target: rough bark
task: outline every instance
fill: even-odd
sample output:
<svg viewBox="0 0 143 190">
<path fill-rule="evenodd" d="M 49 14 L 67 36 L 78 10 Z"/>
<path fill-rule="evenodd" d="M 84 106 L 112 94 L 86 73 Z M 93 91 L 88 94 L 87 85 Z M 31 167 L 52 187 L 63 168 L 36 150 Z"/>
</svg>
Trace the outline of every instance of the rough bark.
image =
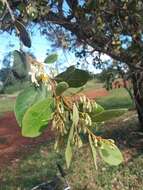
<svg viewBox="0 0 143 190">
<path fill-rule="evenodd" d="M 137 72 L 133 72 L 132 75 L 133 88 L 134 92 L 134 98 L 135 102 L 138 115 L 138 117 L 140 124 L 141 129 L 143 132 L 143 73 L 140 71 L 135 71 Z"/>
</svg>

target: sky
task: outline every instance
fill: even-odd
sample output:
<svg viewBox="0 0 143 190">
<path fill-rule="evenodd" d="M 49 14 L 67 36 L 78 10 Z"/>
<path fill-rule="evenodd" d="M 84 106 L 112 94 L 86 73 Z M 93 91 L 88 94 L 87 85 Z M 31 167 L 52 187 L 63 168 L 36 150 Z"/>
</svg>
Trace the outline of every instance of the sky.
<svg viewBox="0 0 143 190">
<path fill-rule="evenodd" d="M 34 27 L 32 30 L 32 34 L 31 36 L 32 42 L 32 46 L 28 51 L 32 52 L 36 57 L 38 61 L 43 62 L 46 57 L 47 50 L 52 50 L 51 46 L 51 42 L 44 38 L 46 37 L 42 36 L 38 30 L 38 27 Z M 4 33 L 0 33 L 0 69 L 2 66 L 2 61 L 4 56 L 6 52 L 15 50 L 19 50 L 19 41 L 18 37 L 15 36 L 14 33 L 11 35 L 5 32 Z M 66 52 L 61 49 L 58 49 L 53 52 L 58 54 L 58 64 L 62 70 L 71 65 L 77 64 L 78 60 L 75 56 L 74 53 L 68 51 Z M 126 49 L 129 47 L 132 40 L 130 36 L 120 36 L 120 39 L 122 43 L 122 47 Z M 95 68 L 92 64 L 92 58 L 90 57 L 88 57 L 88 62 L 90 63 L 89 70 L 94 73 L 98 73 L 102 71 L 100 70 Z M 110 60 L 111 62 L 111 58 L 105 54 L 101 56 L 102 61 L 105 61 Z M 69 8 L 67 4 L 65 2 L 64 5 L 65 13 L 69 11 Z M 82 0 L 80 0 L 81 5 L 85 2 Z M 13 47 L 9 47 L 9 44 L 13 44 L 14 45 Z M 27 50 L 26 47 L 25 50 Z"/>
<path fill-rule="evenodd" d="M 45 38 L 45 37 L 41 35 L 39 31 L 37 26 L 34 26 L 32 30 L 31 41 L 32 39 L 32 46 L 28 51 L 32 52 L 36 57 L 37 60 L 41 62 L 43 62 L 46 57 L 46 53 L 48 53 L 47 49 L 51 51 L 52 50 L 51 46 L 51 42 L 46 39 Z M 11 35 L 5 32 L 4 33 L 0 33 L 0 69 L 2 66 L 2 61 L 4 56 L 6 52 L 15 50 L 19 50 L 19 41 L 18 37 L 15 36 L 14 33 Z M 73 52 L 68 51 L 66 52 L 61 49 L 58 49 L 52 53 L 58 53 L 58 63 L 54 63 L 60 65 L 60 69 L 65 70 L 66 67 L 76 64 L 78 61 Z M 89 65 L 88 69 L 95 74 L 101 72 L 101 70 L 95 69 L 95 68 L 92 63 L 92 57 L 88 57 L 88 62 L 90 63 L 90 67 Z M 69 10 L 69 8 L 65 1 L 64 5 L 65 15 Z M 109 60 L 110 58 L 106 55 L 102 55 L 102 60 Z M 85 1 L 84 0 L 80 0 L 80 4 L 82 5 Z M 10 44 L 14 44 L 14 46 L 10 48 L 9 45 Z M 27 50 L 26 48 L 25 50 Z M 29 32 L 30 34 L 30 31 Z"/>
<path fill-rule="evenodd" d="M 37 60 L 41 61 L 43 62 L 46 57 L 47 49 L 51 50 L 51 43 L 47 40 L 46 40 L 44 36 L 41 35 L 39 31 L 35 30 L 31 37 L 32 41 L 32 47 L 28 49 L 29 48 L 25 48 L 26 52 L 27 50 L 31 52 L 36 56 Z M 15 36 L 14 33 L 12 34 L 11 35 L 6 32 L 0 34 L 0 67 L 2 67 L 2 61 L 4 56 L 6 52 L 15 50 L 19 50 L 20 46 L 18 37 Z M 62 61 L 64 58 L 62 54 L 64 52 L 61 50 L 56 50 L 56 54 L 57 52 L 59 56 L 59 59 L 62 58 Z M 70 58 L 70 62 L 75 61 L 74 56 L 72 55 L 71 55 L 69 56 L 68 57 Z M 13 47 L 9 46 L 9 44 L 15 45 Z M 72 60 L 71 57 L 71 56 L 72 56 Z"/>
<path fill-rule="evenodd" d="M 54 48 L 51 48 L 51 42 L 47 40 L 44 36 L 42 36 L 38 30 L 38 29 L 35 28 L 32 32 L 31 38 L 32 42 L 32 46 L 30 49 L 26 48 L 24 48 L 27 52 L 27 50 L 33 53 L 38 61 L 43 62 L 46 57 L 46 55 L 48 51 L 47 50 L 51 51 Z M 2 61 L 4 56 L 7 52 L 15 50 L 19 50 L 20 46 L 19 40 L 18 36 L 17 38 L 13 32 L 10 36 L 10 34 L 6 32 L 2 33 L 0 33 L 0 68 L 2 68 Z M 74 53 L 67 51 L 69 52 L 66 52 L 61 49 L 58 49 L 53 52 L 58 54 L 58 65 L 60 65 L 60 69 L 65 70 L 66 67 L 76 64 L 78 60 L 75 56 Z M 96 73 L 100 72 L 100 70 L 96 69 L 90 63 L 89 69 L 91 72 Z M 102 57 L 103 60 L 108 60 L 109 58 L 108 56 L 104 55 Z M 88 61 L 90 62 L 93 60 L 89 56 Z M 54 66 L 55 65 L 51 66 L 54 67 Z M 8 45 L 10 44 L 11 46 Z M 57 64 L 56 62 L 55 64 Z"/>
</svg>

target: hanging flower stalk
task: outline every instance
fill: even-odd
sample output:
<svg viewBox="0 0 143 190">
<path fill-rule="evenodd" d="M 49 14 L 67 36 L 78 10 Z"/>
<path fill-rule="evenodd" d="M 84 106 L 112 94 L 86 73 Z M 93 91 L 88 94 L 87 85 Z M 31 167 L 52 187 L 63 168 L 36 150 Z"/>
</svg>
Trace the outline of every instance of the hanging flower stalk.
<svg viewBox="0 0 143 190">
<path fill-rule="evenodd" d="M 41 63 L 34 59 L 30 57 L 29 59 L 29 72 L 31 79 L 33 85 L 30 87 L 30 91 L 24 90 L 17 98 L 15 110 L 17 120 L 21 124 L 22 130 L 22 134 L 27 137 L 35 137 L 41 135 L 43 130 L 43 127 L 48 126 L 49 121 L 52 121 L 52 125 L 51 130 L 53 130 L 55 135 L 55 142 L 54 149 L 57 151 L 66 146 L 65 151 L 65 155 L 67 167 L 69 167 L 73 156 L 73 152 L 77 149 L 81 148 L 83 144 L 88 143 L 92 153 L 95 166 L 97 169 L 96 158 L 97 152 L 103 160 L 108 163 L 112 165 L 116 165 L 120 164 L 124 160 L 121 153 L 115 144 L 113 140 L 109 139 L 105 139 L 98 135 L 97 134 L 99 125 L 108 119 L 123 114 L 126 110 L 121 109 L 115 110 L 109 110 L 107 111 L 93 100 L 91 100 L 83 94 L 78 94 L 78 98 L 74 98 L 70 96 L 66 96 L 65 93 L 73 82 L 75 85 L 75 81 L 68 80 L 71 78 L 75 80 L 75 72 L 78 73 L 78 79 L 79 77 L 79 72 L 81 75 L 81 70 L 77 72 L 77 69 L 67 69 L 67 71 L 71 73 L 69 77 L 66 76 L 66 71 L 62 74 L 60 74 L 60 83 L 59 81 L 59 77 L 52 78 L 49 73 L 48 75 L 45 68 L 47 63 Z M 21 102 L 27 102 L 26 108 L 21 106 Z M 56 61 L 55 57 L 49 56 L 55 61 Z M 71 81 L 69 83 L 67 81 Z"/>
</svg>

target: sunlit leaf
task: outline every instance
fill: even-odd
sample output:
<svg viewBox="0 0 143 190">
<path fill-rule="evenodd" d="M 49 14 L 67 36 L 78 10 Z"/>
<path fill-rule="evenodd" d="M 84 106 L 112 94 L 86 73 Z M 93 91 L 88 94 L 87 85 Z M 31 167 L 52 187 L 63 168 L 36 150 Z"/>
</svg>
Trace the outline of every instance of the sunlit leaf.
<svg viewBox="0 0 143 190">
<path fill-rule="evenodd" d="M 59 96 L 66 90 L 70 87 L 69 86 L 68 83 L 67 83 L 63 81 L 63 82 L 58 83 L 58 85 L 56 87 L 56 95 Z"/>
<path fill-rule="evenodd" d="M 43 129 L 48 126 L 48 121 L 52 119 L 52 114 L 54 110 L 53 109 L 53 98 L 46 98 L 43 100 L 38 102 L 28 109 L 23 118 L 22 125 L 22 135 L 26 137 L 35 137 L 39 136 L 42 132 Z"/>
<path fill-rule="evenodd" d="M 97 169 L 96 156 L 96 149 L 92 140 L 91 136 L 89 134 L 89 141 L 92 153 L 95 167 Z"/>
<path fill-rule="evenodd" d="M 67 167 L 68 169 L 70 166 L 70 165 L 72 157 L 72 149 L 70 143 L 68 143 L 66 148 L 65 155 Z"/>
<path fill-rule="evenodd" d="M 103 142 L 101 148 L 99 148 L 99 153 L 101 157 L 104 161 L 110 165 L 112 165 L 116 166 L 123 162 L 123 157 L 120 151 L 117 147 L 117 146 L 114 145 L 114 146 L 110 144 L 104 143 Z"/>
<path fill-rule="evenodd" d="M 98 114 L 92 115 L 90 115 L 93 122 L 102 122 L 113 119 L 113 118 L 118 117 L 127 112 L 127 109 L 113 109 L 109 110 L 106 110 Z"/>
<path fill-rule="evenodd" d="M 70 133 L 69 134 L 66 148 L 65 155 L 65 156 L 67 167 L 68 169 L 70 166 L 70 165 L 72 157 L 72 151 L 71 142 L 73 138 L 74 130 L 74 125 L 72 125 L 70 129 Z"/>
<path fill-rule="evenodd" d="M 58 55 L 56 54 L 52 54 L 48 56 L 47 56 L 44 62 L 50 64 L 51 64 L 57 61 L 58 57 Z"/>
<path fill-rule="evenodd" d="M 100 105 L 95 102 L 93 106 L 92 105 L 92 110 L 89 114 L 92 118 L 96 117 L 96 115 L 103 112 L 104 110 L 104 108 Z"/>
<path fill-rule="evenodd" d="M 74 103 L 73 108 L 73 123 L 76 127 L 79 121 L 79 112 L 76 105 Z"/>
<path fill-rule="evenodd" d="M 27 88 L 20 93 L 17 97 L 16 100 L 15 109 L 15 113 L 17 121 L 20 127 L 22 124 L 22 120 L 25 113 L 28 108 L 35 103 L 36 97 L 38 94 L 37 90 L 33 87 L 28 87 L 30 88 Z"/>
</svg>

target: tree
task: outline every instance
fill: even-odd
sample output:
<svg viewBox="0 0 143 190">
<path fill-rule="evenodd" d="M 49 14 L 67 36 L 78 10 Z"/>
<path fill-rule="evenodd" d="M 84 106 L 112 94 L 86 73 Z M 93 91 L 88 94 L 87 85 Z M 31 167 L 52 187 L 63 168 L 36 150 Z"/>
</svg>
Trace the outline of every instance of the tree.
<svg viewBox="0 0 143 190">
<path fill-rule="evenodd" d="M 63 93 L 70 87 L 81 87 L 90 79 L 91 73 L 71 66 L 65 71 L 54 77 L 49 75 L 45 72 L 47 64 L 51 64 L 56 61 L 58 57 L 55 53 L 47 57 L 43 63 L 38 62 L 36 59 L 24 52 L 15 50 L 14 53 L 14 62 L 12 70 L 16 77 L 21 79 L 27 77 L 28 72 L 31 76 L 32 84 L 18 95 L 15 107 L 15 112 L 16 118 L 22 131 L 22 136 L 34 138 L 38 136 L 42 133 L 44 128 L 47 127 L 49 122 L 52 121 L 52 128 L 57 136 L 54 149 L 58 151 L 66 142 L 65 158 L 66 158 L 67 167 L 69 167 L 73 155 L 74 147 L 79 148 L 88 140 L 88 144 L 91 149 L 95 166 L 96 166 L 96 151 L 98 151 L 101 158 L 110 165 L 119 165 L 123 160 L 122 154 L 116 146 L 114 141 L 110 139 L 106 139 L 100 136 L 99 137 L 98 125 L 114 117 L 116 117 L 126 112 L 127 109 L 106 110 L 94 101 L 83 95 L 79 94 L 78 95 L 80 99 L 75 99 L 71 96 L 67 96 Z M 29 1 L 12 1 L 2 0 L 3 3 L 1 7 L 2 11 L 2 29 L 10 31 L 12 23 L 22 43 L 27 47 L 31 47 L 31 40 L 27 31 L 23 23 L 28 24 L 28 21 L 38 22 L 45 23 L 41 17 L 50 16 L 51 11 L 56 11 L 51 14 L 58 14 L 58 18 L 66 18 L 69 13 L 62 13 L 62 7 L 66 6 L 63 1 L 39 1 L 32 1 L 28 5 Z M 82 4 L 75 1 L 66 1 L 69 7 L 69 10 L 73 8 L 75 18 L 67 18 L 74 28 L 73 22 L 80 21 L 80 14 L 83 18 L 83 13 L 78 14 L 79 10 L 85 9 L 88 4 Z M 84 37 L 81 32 L 77 33 L 73 31 L 77 35 L 77 39 L 82 40 L 83 45 L 83 53 L 86 54 L 85 49 L 89 43 L 85 41 Z M 85 15 L 85 22 L 87 17 L 91 13 Z M 77 13 L 74 9 L 78 7 Z M 71 42 L 72 46 L 77 45 Z M 7 17 L 8 15 L 10 19 L 10 23 Z M 58 29 L 55 25 L 53 29 Z M 67 34 L 64 28 L 65 36 Z M 72 31 L 72 28 L 68 28 Z M 66 26 L 62 25 L 67 29 Z M 85 23 L 78 23 L 81 24 Z"/>
<path fill-rule="evenodd" d="M 24 55 L 25 55 L 24 53 L 19 55 L 18 51 L 13 51 L 15 52 L 10 52 L 6 53 L 3 59 L 2 63 L 3 67 L 0 70 L 0 80 L 2 83 L 1 92 L 3 92 L 4 93 L 6 88 L 10 86 L 16 86 L 17 84 L 17 90 L 20 89 L 24 82 L 27 82 L 29 77 L 28 76 L 27 70 L 25 69 L 26 67 L 26 61 L 27 61 Z M 33 55 L 29 53 L 32 57 L 33 57 Z"/>
<path fill-rule="evenodd" d="M 142 50 L 143 44 L 142 37 L 143 29 L 142 25 L 143 19 L 143 2 L 140 0 L 91 0 L 84 1 L 72 0 L 54 0 L 44 1 L 46 0 L 39 1 L 29 0 L 25 1 L 15 0 L 13 1 L 9 1 L 9 5 L 12 9 L 11 14 L 14 24 L 19 34 L 20 38 L 26 45 L 30 47 L 30 45 L 27 34 L 26 34 L 22 23 L 26 24 L 30 22 L 39 23 L 46 33 L 46 29 L 51 23 L 56 24 L 55 29 L 56 32 L 56 26 L 58 25 L 65 29 L 64 31 L 70 31 L 72 35 L 76 36 L 76 40 L 85 47 L 90 46 L 93 48 L 91 52 L 97 51 L 101 53 L 105 53 L 117 61 L 125 63 L 129 68 L 134 90 L 134 96 L 140 124 L 143 130 L 143 55 Z M 13 27 L 11 20 L 8 16 L 10 11 L 5 8 L 6 7 L 1 5 L 1 16 L 2 18 L 1 29 L 8 30 Z M 8 1 L 3 0 L 4 4 Z"/>
<path fill-rule="evenodd" d="M 97 74 L 96 75 L 97 79 L 102 82 L 105 83 L 105 86 L 107 90 L 109 90 L 113 88 L 112 86 L 113 82 L 115 82 L 116 78 L 118 81 L 118 79 L 122 79 L 122 83 L 124 88 L 126 89 L 132 100 L 134 102 L 133 90 L 131 80 L 130 72 L 128 66 L 119 62 L 118 63 L 114 62 L 113 64 L 108 64 L 108 62 L 106 62 L 102 64 L 105 64 L 104 68 L 103 68 L 101 73 Z"/>
<path fill-rule="evenodd" d="M 112 82 L 113 82 L 115 78 L 118 73 L 116 69 L 114 68 L 112 67 L 114 66 L 110 66 L 108 67 L 103 69 L 101 73 L 99 74 L 97 74 L 97 78 L 103 83 L 105 83 L 105 87 L 107 90 L 111 90 L 112 88 Z"/>
</svg>

